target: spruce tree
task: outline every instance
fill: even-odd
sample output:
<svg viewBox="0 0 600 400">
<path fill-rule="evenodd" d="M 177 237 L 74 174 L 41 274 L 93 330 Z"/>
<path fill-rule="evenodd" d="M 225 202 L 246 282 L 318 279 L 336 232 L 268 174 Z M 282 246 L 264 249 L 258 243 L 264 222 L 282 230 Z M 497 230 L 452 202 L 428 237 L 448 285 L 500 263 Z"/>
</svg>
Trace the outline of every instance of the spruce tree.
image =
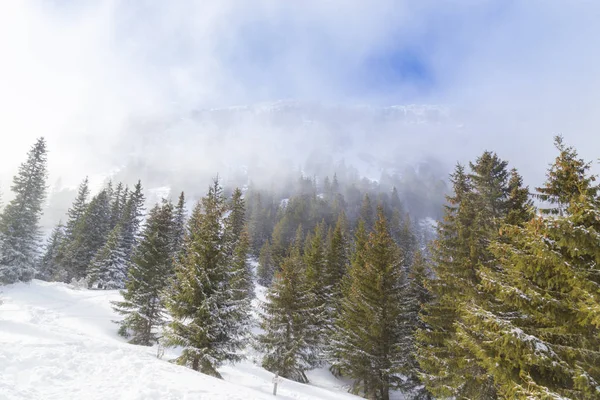
<svg viewBox="0 0 600 400">
<path fill-rule="evenodd" d="M 123 320 L 118 322 L 120 326 L 119 333 L 123 336 L 130 339 L 129 343 L 149 346 L 157 342 L 160 334 L 159 329 L 164 325 L 166 313 L 164 302 L 163 293 L 173 273 L 172 242 L 173 228 L 173 205 L 169 202 L 165 202 L 161 205 L 156 205 L 149 213 L 139 246 L 134 251 L 130 265 L 125 290 L 121 291 L 123 301 L 113 303 L 115 311 L 124 316 Z"/>
<path fill-rule="evenodd" d="M 121 226 L 117 225 L 110 233 L 104 246 L 99 250 L 91 261 L 88 269 L 89 285 L 94 288 L 110 290 L 124 288 L 127 274 L 127 269 L 124 250 L 123 250 Z"/>
<path fill-rule="evenodd" d="M 87 176 L 79 186 L 77 196 L 72 205 L 69 209 L 67 215 L 67 222 L 65 226 L 65 236 L 67 241 L 72 240 L 73 235 L 77 225 L 80 221 L 85 213 L 87 208 L 87 202 L 89 195 L 89 182 Z"/>
<path fill-rule="evenodd" d="M 124 194 L 124 189 L 123 185 L 120 181 L 114 190 L 112 194 L 111 203 L 111 214 L 110 221 L 111 230 L 115 228 L 118 225 L 122 218 L 123 212 L 124 211 L 122 207 L 123 203 L 121 198 Z"/>
<path fill-rule="evenodd" d="M 138 181 L 132 192 L 130 192 L 124 209 L 121 223 L 122 235 L 125 257 L 126 261 L 129 261 L 132 253 L 138 241 L 139 231 L 144 211 L 144 205 L 145 199 L 140 181 Z"/>
<path fill-rule="evenodd" d="M 335 341 L 337 347 L 336 362 L 342 372 L 353 378 L 357 382 L 354 391 L 361 390 L 366 397 L 388 400 L 390 390 L 399 387 L 401 381 L 397 374 L 401 368 L 404 349 L 400 347 L 401 333 L 402 300 L 401 295 L 403 280 L 400 250 L 391 237 L 382 207 L 378 207 L 377 219 L 373 230 L 365 242 L 363 222 L 360 223 L 355 252 L 340 316 L 338 320 Z"/>
<path fill-rule="evenodd" d="M 360 210 L 359 216 L 363 220 L 365 224 L 365 228 L 369 231 L 373 228 L 375 219 L 373 208 L 373 205 L 368 194 L 365 194 Z"/>
<path fill-rule="evenodd" d="M 474 362 L 474 357 L 457 344 L 455 323 L 460 319 L 459 302 L 468 300 L 472 296 L 477 284 L 476 267 L 480 261 L 481 248 L 477 244 L 474 199 L 472 184 L 462 165 L 457 165 L 455 171 L 451 176 L 454 194 L 447 197 L 444 220 L 438 224 L 438 239 L 433 243 L 432 254 L 432 264 L 434 275 L 427 283 L 427 288 L 435 298 L 423 310 L 422 316 L 425 326 L 417 331 L 416 336 L 418 343 L 417 359 L 423 371 L 421 377 L 427 388 L 435 397 L 444 398 L 454 397 L 480 399 L 494 399 L 496 395 L 491 379 L 484 369 Z"/>
<path fill-rule="evenodd" d="M 269 240 L 267 240 L 260 250 L 259 260 L 259 264 L 257 269 L 258 283 L 263 286 L 268 287 L 270 286 L 275 274 L 276 268 L 271 252 L 271 248 Z"/>
<path fill-rule="evenodd" d="M 598 192 L 598 185 L 592 184 L 596 180 L 596 176 L 587 176 L 587 172 L 590 168 L 591 164 L 579 158 L 577 152 L 573 147 L 564 145 L 562 136 L 555 136 L 554 142 L 559 154 L 547 172 L 547 180 L 544 186 L 536 189 L 538 193 L 536 197 L 541 200 L 550 204 L 550 207 L 540 209 L 541 213 L 554 215 L 563 213 L 570 202 L 572 197 L 581 192 L 588 193 L 595 196 Z"/>
<path fill-rule="evenodd" d="M 250 264 L 247 259 L 249 248 L 249 240 L 247 231 L 243 230 L 235 245 L 232 261 L 232 265 L 231 288 L 233 292 L 233 297 L 235 301 L 242 302 L 246 300 L 249 301 L 255 296 L 254 289 L 254 275 Z M 249 310 L 251 304 L 242 304 L 241 305 Z"/>
<path fill-rule="evenodd" d="M 28 281 L 32 279 L 35 273 L 35 262 L 37 257 L 40 238 L 39 223 L 46 194 L 47 166 L 47 152 L 45 139 L 40 137 L 28 153 L 26 161 L 20 165 L 17 175 L 13 179 L 13 184 L 11 188 L 14 194 L 14 198 L 5 207 L 0 217 L 0 282 L 5 284 L 20 281 Z"/>
<path fill-rule="evenodd" d="M 243 198 L 242 191 L 238 188 L 236 188 L 233 193 L 232 197 L 229 204 L 229 208 L 230 212 L 228 218 L 227 218 L 230 231 L 232 235 L 232 239 L 234 243 L 237 243 L 244 230 L 245 226 L 245 203 Z"/>
<path fill-rule="evenodd" d="M 110 201 L 107 190 L 103 189 L 92 199 L 86 209 L 85 213 L 75 227 L 71 240 L 68 244 L 61 257 L 61 262 L 62 266 L 67 272 L 67 280 L 79 280 L 88 276 L 88 268 L 97 252 L 104 246 L 110 233 Z"/>
<path fill-rule="evenodd" d="M 289 379 L 304 383 L 308 382 L 305 372 L 315 367 L 319 361 L 317 350 L 319 343 L 319 329 L 314 322 L 314 317 L 319 311 L 312 308 L 315 303 L 314 296 L 304 274 L 305 267 L 300 252 L 301 241 L 297 240 L 289 257 L 285 258 L 280 269 L 276 274 L 272 285 L 267 292 L 267 301 L 263 306 L 261 318 L 261 327 L 264 332 L 258 338 L 259 347 L 264 353 L 262 365 L 267 370 Z"/>
<path fill-rule="evenodd" d="M 342 281 L 347 272 L 349 264 L 349 245 L 345 230 L 345 215 L 341 214 L 338 219 L 335 227 L 332 233 L 329 243 L 326 266 L 326 270 L 324 277 L 326 286 L 330 287 L 331 298 L 329 305 L 334 311 L 334 320 L 339 306 L 339 302 L 342 296 Z"/>
<path fill-rule="evenodd" d="M 188 366 L 197 371 L 219 377 L 217 367 L 226 361 L 240 360 L 239 349 L 245 345 L 248 328 L 248 311 L 236 303 L 231 286 L 232 270 L 229 238 L 223 228 L 227 208 L 219 182 L 215 181 L 208 193 L 195 208 L 190 220 L 184 247 L 184 254 L 176 261 L 174 282 L 167 296 L 167 308 L 173 319 L 166 331 L 166 345 L 182 347 L 181 355 L 175 360 L 178 364 Z"/>
<path fill-rule="evenodd" d="M 420 375 L 422 372 L 418 364 L 416 350 L 417 352 L 415 333 L 417 329 L 426 329 L 426 326 L 423 322 L 420 316 L 421 310 L 433 299 L 426 286 L 428 275 L 426 261 L 420 251 L 416 251 L 409 269 L 402 292 L 402 312 L 400 328 L 400 345 L 403 350 L 400 370 L 406 378 L 400 385 L 400 389 L 415 399 L 429 399 L 433 398 L 421 382 Z"/>
<path fill-rule="evenodd" d="M 60 221 L 59 223 L 52 232 L 47 242 L 44 253 L 37 265 L 37 269 L 36 278 L 47 281 L 61 281 L 65 279 L 65 277 L 61 276 L 63 271 L 58 263 L 57 259 L 59 252 L 59 250 L 65 237 L 65 228 Z"/>
<path fill-rule="evenodd" d="M 600 339 L 598 335 L 600 324 L 600 297 L 597 267 L 600 256 L 598 245 L 600 238 L 600 209 L 592 176 L 586 175 L 590 165 L 578 159 L 575 151 L 569 147 L 567 158 L 561 141 L 557 146 L 560 153 L 549 172 L 543 195 L 552 195 L 557 208 L 524 224 L 520 221 L 516 224 L 504 226 L 502 235 L 493 242 L 490 248 L 497 261 L 478 270 L 480 289 L 491 301 L 480 295 L 464 305 L 463 320 L 458 331 L 460 343 L 476 355 L 478 363 L 492 375 L 502 398 L 558 398 L 591 399 L 600 397 Z M 579 171 L 576 173 L 553 173 L 557 171 Z"/>
<path fill-rule="evenodd" d="M 308 234 L 305 241 L 304 262 L 306 277 L 306 282 L 312 294 L 313 299 L 315 303 L 311 306 L 315 310 L 314 321 L 319 330 L 318 334 L 319 340 L 324 341 L 324 334 L 329 330 L 330 320 L 334 312 L 330 307 L 332 296 L 332 289 L 328 284 L 326 277 L 327 265 L 326 250 L 324 240 L 324 235 L 325 223 L 323 221 L 316 226 L 312 235 Z"/>
<path fill-rule="evenodd" d="M 183 191 L 179 197 L 178 202 L 175 208 L 173 217 L 172 242 L 172 254 L 175 256 L 179 254 L 182 248 L 185 235 L 185 225 L 186 221 L 185 206 L 185 196 Z"/>
</svg>

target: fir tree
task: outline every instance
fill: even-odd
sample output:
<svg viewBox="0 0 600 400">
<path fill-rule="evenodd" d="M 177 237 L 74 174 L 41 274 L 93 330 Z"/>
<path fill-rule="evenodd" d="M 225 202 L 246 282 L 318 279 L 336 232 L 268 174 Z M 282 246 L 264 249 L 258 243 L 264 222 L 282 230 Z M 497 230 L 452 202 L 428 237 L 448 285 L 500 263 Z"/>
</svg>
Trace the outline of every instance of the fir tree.
<svg viewBox="0 0 600 400">
<path fill-rule="evenodd" d="M 89 194 L 89 182 L 87 176 L 79 186 L 77 196 L 67 214 L 67 222 L 65 228 L 65 237 L 67 241 L 72 240 L 74 232 L 78 223 L 80 222 L 86 211 L 87 207 L 87 202 Z"/>
<path fill-rule="evenodd" d="M 559 154 L 547 172 L 547 180 L 544 186 L 536 189 L 538 193 L 536 197 L 545 202 L 547 202 L 553 207 L 543 208 L 539 211 L 546 214 L 562 214 L 572 198 L 582 192 L 595 196 L 598 192 L 598 186 L 593 183 L 597 178 L 594 176 L 588 176 L 587 173 L 591 165 L 578 157 L 577 151 L 572 147 L 564 145 L 562 136 L 556 136 L 554 142 Z"/>
<path fill-rule="evenodd" d="M 490 248 L 497 262 L 479 269 L 480 288 L 488 297 L 478 296 L 464 305 L 463 321 L 458 330 L 459 342 L 477 356 L 477 362 L 493 376 L 500 395 L 505 398 L 557 398 L 590 399 L 599 397 L 600 367 L 600 338 L 597 333 L 600 326 L 600 297 L 597 264 L 600 259 L 597 243 L 600 239 L 600 209 L 595 190 L 591 185 L 594 177 L 586 175 L 585 163 L 577 158 L 575 151 L 569 148 L 570 157 L 563 157 L 565 149 L 560 142 L 558 148 L 560 154 L 550 171 L 579 171 L 579 173 L 549 173 L 544 189 L 551 188 L 559 216 L 540 216 L 525 224 L 521 221 L 503 228 L 503 236 L 495 240 Z"/>
<path fill-rule="evenodd" d="M 19 168 L 17 175 L 13 179 L 11 189 L 16 196 L 6 205 L 0 218 L 0 283 L 13 283 L 17 281 L 28 281 L 32 279 L 35 273 L 35 262 L 37 257 L 40 238 L 39 223 L 46 194 L 47 166 L 47 152 L 45 139 L 40 137 L 28 153 L 27 159 Z"/>
<path fill-rule="evenodd" d="M 60 221 L 59 223 L 52 232 L 47 242 L 44 254 L 39 261 L 37 268 L 36 278 L 47 281 L 61 281 L 65 279 L 61 274 L 63 272 L 60 268 L 60 266 L 57 261 L 60 247 L 65 237 L 65 228 Z"/>
<path fill-rule="evenodd" d="M 373 208 L 373 205 L 368 194 L 365 194 L 360 210 L 360 218 L 364 221 L 366 230 L 370 231 L 373 227 L 375 219 Z"/>
<path fill-rule="evenodd" d="M 257 270 L 258 279 L 258 283 L 263 286 L 268 287 L 270 286 L 275 274 L 276 267 L 271 253 L 271 249 L 269 240 L 267 240 L 261 249 L 259 259 L 259 264 Z"/>
<path fill-rule="evenodd" d="M 60 259 L 62 266 L 67 272 L 67 278 L 69 281 L 73 279 L 79 280 L 88 276 L 88 268 L 97 252 L 105 245 L 110 231 L 110 204 L 108 194 L 106 190 L 102 190 L 92 199 L 80 221 L 76 225 L 70 241 L 62 254 Z"/>
<path fill-rule="evenodd" d="M 231 285 L 234 300 L 240 302 L 251 300 L 254 296 L 254 275 L 250 264 L 247 259 L 249 248 L 249 240 L 247 231 L 243 230 L 235 245 L 232 263 L 233 268 L 231 280 Z M 249 310 L 251 304 L 243 304 L 241 305 Z"/>
<path fill-rule="evenodd" d="M 227 219 L 232 238 L 233 243 L 237 243 L 244 230 L 245 224 L 245 205 L 242 193 L 240 189 L 236 188 L 233 193 L 229 206 L 230 213 Z"/>
<path fill-rule="evenodd" d="M 130 260 L 133 251 L 137 243 L 139 232 L 144 210 L 144 205 L 145 199 L 140 181 L 138 181 L 133 190 L 129 195 L 123 213 L 121 225 L 124 254 L 126 261 Z"/>
<path fill-rule="evenodd" d="M 329 306 L 338 311 L 339 304 L 342 294 L 342 281 L 347 272 L 349 261 L 348 257 L 349 245 L 345 230 L 345 215 L 341 214 L 338 219 L 330 238 L 329 243 L 327 258 L 325 278 L 325 285 L 330 287 L 331 299 Z"/>
<path fill-rule="evenodd" d="M 389 232 L 383 209 L 379 206 L 374 229 L 366 241 L 361 237 L 357 237 L 357 247 L 349 277 L 348 288 L 342 301 L 342 310 L 337 325 L 336 339 L 338 364 L 342 372 L 363 384 L 362 391 L 368 397 L 389 400 L 389 390 L 400 386 L 398 372 L 401 368 L 403 350 L 400 345 L 402 305 L 401 292 L 403 282 L 400 251 L 393 241 Z M 361 222 L 359 235 L 364 235 L 364 229 Z"/>
<path fill-rule="evenodd" d="M 172 253 L 174 256 L 179 254 L 182 248 L 185 235 L 185 224 L 186 220 L 185 209 L 185 196 L 183 191 L 179 197 L 178 202 L 175 208 L 173 217 L 172 242 Z"/>
<path fill-rule="evenodd" d="M 239 360 L 241 357 L 238 351 L 244 344 L 248 329 L 248 317 L 247 310 L 236 305 L 230 283 L 232 275 L 231 259 L 229 249 L 228 236 L 223 228 L 224 219 L 227 208 L 219 183 L 215 180 L 207 195 L 195 209 L 189 222 L 188 235 L 185 242 L 183 256 L 176 262 L 174 283 L 167 297 L 167 307 L 173 318 L 166 332 L 166 345 L 182 346 L 182 353 L 175 361 L 181 365 L 186 365 L 197 371 L 218 377 L 221 377 L 216 368 L 223 362 Z"/>
<path fill-rule="evenodd" d="M 419 375 L 422 372 L 419 367 L 416 355 L 416 348 L 415 333 L 417 329 L 426 329 L 426 326 L 421 319 L 420 314 L 424 306 L 429 303 L 433 298 L 426 287 L 426 283 L 428 279 L 426 261 L 420 251 L 416 251 L 409 269 L 409 273 L 402 292 L 402 313 L 401 322 L 400 345 L 403 350 L 402 357 L 402 364 L 400 368 L 403 375 L 407 377 L 406 381 L 401 382 L 400 387 L 402 391 L 411 394 L 411 398 L 418 399 L 432 399 L 431 395 L 422 384 Z"/>
<path fill-rule="evenodd" d="M 314 234 L 306 236 L 304 255 L 304 262 L 306 277 L 306 282 L 311 292 L 315 303 L 311 306 L 315 310 L 314 321 L 319 330 L 318 335 L 320 340 L 324 340 L 324 334 L 329 328 L 329 322 L 333 312 L 330 307 L 332 296 L 332 289 L 325 278 L 327 270 L 326 247 L 325 249 L 323 233 L 325 226 L 324 221 L 315 227 Z"/>
<path fill-rule="evenodd" d="M 308 382 L 305 372 L 315 367 L 319 362 L 318 354 L 316 350 L 319 345 L 319 329 L 315 324 L 313 318 L 318 311 L 312 308 L 315 303 L 314 295 L 306 281 L 304 273 L 305 269 L 300 252 L 300 241 L 297 241 L 289 257 L 285 258 L 280 269 L 276 274 L 274 281 L 267 293 L 267 301 L 264 305 L 261 317 L 261 328 L 265 332 L 258 337 L 259 346 L 264 353 L 262 365 L 265 369 L 278 374 L 283 377 L 304 383 Z"/>
<path fill-rule="evenodd" d="M 165 324 L 165 308 L 162 294 L 173 272 L 172 243 L 173 227 L 172 223 L 173 215 L 173 205 L 169 202 L 165 202 L 161 205 L 156 205 L 150 212 L 139 245 L 134 252 L 129 269 L 125 290 L 121 291 L 123 301 L 113 303 L 115 310 L 126 318 L 118 322 L 120 326 L 119 332 L 122 336 L 130 338 L 129 343 L 149 346 L 157 342 L 159 337 L 158 329 Z"/>
<path fill-rule="evenodd" d="M 117 225 L 110 233 L 105 244 L 96 254 L 88 267 L 89 283 L 91 287 L 110 290 L 113 289 L 120 289 L 124 288 L 127 274 L 125 255 L 123 248 L 121 227 Z"/>
<path fill-rule="evenodd" d="M 117 226 L 121 220 L 123 215 L 123 203 L 121 198 L 124 194 L 124 189 L 123 185 L 120 181 L 114 190 L 112 194 L 111 205 L 111 215 L 110 220 L 111 220 L 110 224 L 111 230 Z"/>
</svg>

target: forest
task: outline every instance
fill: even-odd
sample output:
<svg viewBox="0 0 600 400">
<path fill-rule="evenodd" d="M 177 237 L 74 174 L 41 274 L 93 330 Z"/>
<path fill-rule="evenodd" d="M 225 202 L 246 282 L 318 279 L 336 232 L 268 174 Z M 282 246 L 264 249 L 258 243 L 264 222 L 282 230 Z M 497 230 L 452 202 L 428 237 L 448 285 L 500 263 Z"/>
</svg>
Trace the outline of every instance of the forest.
<svg viewBox="0 0 600 400">
<path fill-rule="evenodd" d="M 182 348 L 174 362 L 220 379 L 219 366 L 241 360 L 241 350 L 250 346 L 261 354 L 261 366 L 280 376 L 307 384 L 306 371 L 325 366 L 335 375 L 351 380 L 350 392 L 369 399 L 388 400 L 398 392 L 411 399 L 600 399 L 600 200 L 592 163 L 581 158 L 559 135 L 554 140 L 557 155 L 548 168 L 545 182 L 529 189 L 519 172 L 491 150 L 470 161 L 459 160 L 446 182 L 434 178 L 410 181 L 386 173 L 378 182 L 362 178 L 345 167 L 330 176 L 295 176 L 270 187 L 252 184 L 252 176 L 240 187 L 225 187 L 218 175 L 197 202 L 187 199 L 184 192 L 148 205 L 143 183 L 107 182 L 94 194 L 85 177 L 64 219 L 46 236 L 39 224 L 48 198 L 48 148 L 44 138 L 37 139 L 15 176 L 0 215 L 0 283 L 6 285 L 38 279 L 96 290 L 120 290 L 123 299 L 111 304 L 121 317 L 114 330 L 134 345 Z M 266 287 L 266 299 L 253 314 L 256 286 Z"/>
</svg>

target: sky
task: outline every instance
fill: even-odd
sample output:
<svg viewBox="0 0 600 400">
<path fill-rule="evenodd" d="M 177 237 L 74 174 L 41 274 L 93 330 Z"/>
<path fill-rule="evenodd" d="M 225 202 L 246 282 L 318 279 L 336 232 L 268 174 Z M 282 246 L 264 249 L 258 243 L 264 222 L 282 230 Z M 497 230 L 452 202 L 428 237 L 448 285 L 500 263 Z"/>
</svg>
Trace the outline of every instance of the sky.
<svg viewBox="0 0 600 400">
<path fill-rule="evenodd" d="M 6 188 L 10 176 L 35 138 L 42 135 L 49 139 L 51 173 L 70 182 L 81 179 L 82 171 L 100 172 L 115 167 L 102 161 L 110 157 L 111 144 L 119 143 L 132 119 L 185 113 L 190 110 L 269 102 L 284 99 L 331 104 L 386 106 L 397 104 L 439 104 L 456 110 L 470 130 L 468 152 L 447 154 L 450 160 L 466 161 L 485 149 L 496 150 L 538 183 L 545 167 L 553 158 L 552 136 L 560 133 L 588 159 L 597 159 L 600 92 L 600 23 L 600 2 L 589 0 L 450 0 L 446 1 L 372 0 L 307 0 L 301 1 L 265 0 L 173 1 L 79 0 L 27 0 L 0 2 L 0 128 L 0 186 Z"/>
</svg>

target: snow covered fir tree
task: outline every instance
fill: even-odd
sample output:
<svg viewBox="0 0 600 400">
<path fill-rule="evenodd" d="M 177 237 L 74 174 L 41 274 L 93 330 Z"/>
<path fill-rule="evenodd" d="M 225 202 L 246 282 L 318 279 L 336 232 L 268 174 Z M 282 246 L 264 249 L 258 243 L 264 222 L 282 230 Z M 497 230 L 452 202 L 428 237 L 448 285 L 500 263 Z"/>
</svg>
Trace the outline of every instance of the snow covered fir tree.
<svg viewBox="0 0 600 400">
<path fill-rule="evenodd" d="M 170 347 L 171 362 L 220 379 L 226 363 L 252 362 L 273 374 L 302 383 L 311 383 L 312 370 L 330 371 L 349 392 L 369 399 L 386 400 L 401 396 L 412 399 L 600 399 L 600 190 L 590 164 L 582 158 L 558 136 L 554 141 L 558 153 L 543 182 L 532 195 L 518 171 L 490 150 L 466 165 L 456 164 L 444 204 L 432 218 L 440 218 L 435 235 L 410 203 L 411 192 L 439 186 L 439 182 L 406 183 L 400 176 L 389 176 L 377 182 L 363 179 L 343 165 L 335 174 L 323 177 L 287 176 L 277 185 L 257 185 L 248 180 L 240 189 L 215 180 L 202 197 L 152 198 L 157 202 L 146 211 L 148 194 L 139 180 L 111 181 L 92 187 L 87 177 L 81 182 L 63 219 L 43 236 L 40 224 L 47 188 L 46 141 L 38 139 L 13 179 L 12 192 L 0 216 L 0 282 L 7 285 L 39 279 L 99 291 L 113 290 L 114 330 L 132 345 Z"/>
</svg>

